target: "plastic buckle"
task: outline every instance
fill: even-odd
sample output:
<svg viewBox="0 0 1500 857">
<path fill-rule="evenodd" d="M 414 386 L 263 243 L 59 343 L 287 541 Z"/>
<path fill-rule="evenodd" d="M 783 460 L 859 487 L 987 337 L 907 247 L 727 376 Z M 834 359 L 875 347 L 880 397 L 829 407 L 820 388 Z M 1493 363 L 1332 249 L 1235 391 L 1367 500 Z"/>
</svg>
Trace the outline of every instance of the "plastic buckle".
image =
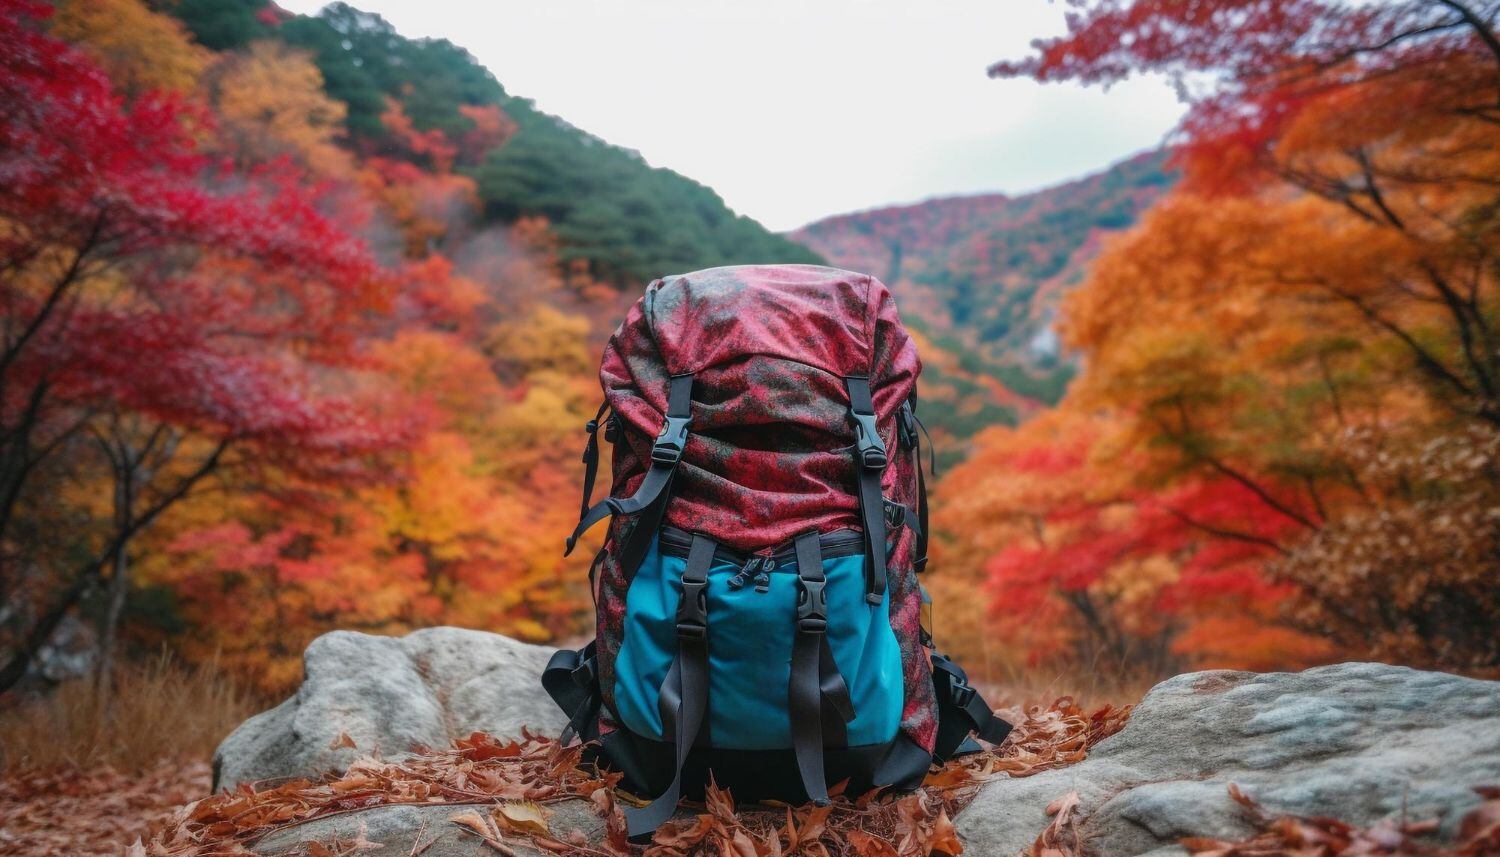
<svg viewBox="0 0 1500 857">
<path fill-rule="evenodd" d="M 825 591 L 826 580 L 805 578 L 800 578 L 797 619 L 799 630 L 808 633 L 821 634 L 827 629 L 827 608 Z"/>
<path fill-rule="evenodd" d="M 683 592 L 676 616 L 678 637 L 700 641 L 706 638 L 707 623 L 706 604 L 707 580 L 683 580 Z"/>
<path fill-rule="evenodd" d="M 972 701 L 976 694 L 975 688 L 960 680 L 950 684 L 950 698 L 958 707 L 963 708 L 968 706 Z"/>
<path fill-rule="evenodd" d="M 887 454 L 885 446 L 878 432 L 874 414 L 850 413 L 855 423 L 857 447 L 861 463 L 865 468 L 873 470 L 883 470 L 887 464 Z"/>
<path fill-rule="evenodd" d="M 618 419 L 615 415 L 611 415 L 605 422 L 604 431 L 604 436 L 607 442 L 618 443 L 620 438 L 621 425 Z"/>
<path fill-rule="evenodd" d="M 688 433 L 687 428 L 690 421 L 689 417 L 675 417 L 667 416 L 653 446 L 651 456 L 653 462 L 666 465 L 675 465 L 680 459 L 685 447 Z"/>
<path fill-rule="evenodd" d="M 888 527 L 893 530 L 898 529 L 905 525 L 908 514 L 908 508 L 903 504 L 896 503 L 888 499 L 884 500 L 885 515 Z"/>
<path fill-rule="evenodd" d="M 910 402 L 905 402 L 901 407 L 899 414 L 899 439 L 904 449 L 911 449 L 916 447 L 918 440 L 917 429 L 914 412 Z"/>
</svg>

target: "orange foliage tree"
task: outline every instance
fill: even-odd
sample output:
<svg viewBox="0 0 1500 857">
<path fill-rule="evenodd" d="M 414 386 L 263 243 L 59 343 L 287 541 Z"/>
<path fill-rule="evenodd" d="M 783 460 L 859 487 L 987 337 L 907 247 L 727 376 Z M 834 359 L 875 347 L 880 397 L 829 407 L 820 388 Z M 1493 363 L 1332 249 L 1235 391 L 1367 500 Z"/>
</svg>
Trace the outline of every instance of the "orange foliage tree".
<svg viewBox="0 0 1500 857">
<path fill-rule="evenodd" d="M 1197 481 L 1230 484 L 1277 526 L 1270 530 L 1193 519 L 1205 538 L 1267 549 L 1263 571 L 1295 593 L 1283 614 L 1363 655 L 1478 669 L 1500 666 L 1500 597 L 1478 582 L 1498 571 L 1491 548 L 1500 532 L 1493 433 L 1500 422 L 1497 268 L 1500 234 L 1495 177 L 1500 171 L 1500 45 L 1494 34 L 1496 8 L 1453 2 L 1355 3 L 1315 0 L 1273 4 L 1230 0 L 1195 6 L 1154 0 L 1104 0 L 1070 14 L 1068 35 L 1038 43 L 1035 56 L 992 68 L 994 74 L 1107 83 L 1141 71 L 1172 75 L 1191 103 L 1178 156 L 1187 180 L 1139 229 L 1106 252 L 1066 308 L 1066 339 L 1087 355 L 1088 369 L 1071 392 L 1068 407 L 1110 414 L 1121 422 L 1120 436 L 1097 453 L 1107 462 L 1139 461 L 1135 485 L 1158 496 Z"/>
</svg>

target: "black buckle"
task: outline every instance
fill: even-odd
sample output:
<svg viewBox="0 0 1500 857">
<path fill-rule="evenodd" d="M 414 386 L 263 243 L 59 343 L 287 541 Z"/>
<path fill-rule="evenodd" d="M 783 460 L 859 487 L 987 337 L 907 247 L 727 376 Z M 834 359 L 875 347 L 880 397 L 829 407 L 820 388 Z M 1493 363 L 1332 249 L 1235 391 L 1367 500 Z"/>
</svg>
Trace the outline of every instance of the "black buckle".
<svg viewBox="0 0 1500 857">
<path fill-rule="evenodd" d="M 595 419 L 591 419 L 586 423 L 585 430 L 587 434 L 594 434 L 599 429 L 599 422 Z"/>
<path fill-rule="evenodd" d="M 827 628 L 827 608 L 825 590 L 826 580 L 799 577 L 800 586 L 797 617 L 799 631 L 821 635 Z"/>
<path fill-rule="evenodd" d="M 706 606 L 707 580 L 690 580 L 686 579 L 682 581 L 683 590 L 676 616 L 678 637 L 700 641 L 706 638 L 707 621 Z"/>
<path fill-rule="evenodd" d="M 857 447 L 861 464 L 867 469 L 882 470 L 887 466 L 887 451 L 876 426 L 876 420 L 874 414 L 859 414 L 851 411 L 850 415 L 855 422 Z"/>
<path fill-rule="evenodd" d="M 612 415 L 607 418 L 604 428 L 604 436 L 607 442 L 618 443 L 620 436 L 621 424 L 616 415 Z"/>
<path fill-rule="evenodd" d="M 897 503 L 888 499 L 884 499 L 884 505 L 885 515 L 888 526 L 893 530 L 898 529 L 905 525 L 908 514 L 908 508 L 903 504 Z"/>
<path fill-rule="evenodd" d="M 950 686 L 950 698 L 959 708 L 965 708 L 972 702 L 975 697 L 977 692 L 974 688 L 963 681 L 959 680 L 955 680 Z"/>
<path fill-rule="evenodd" d="M 687 429 L 691 417 L 675 417 L 667 416 L 652 448 L 651 457 L 654 462 L 666 465 L 675 465 L 681 458 L 686 442 L 688 433 Z"/>
<path fill-rule="evenodd" d="M 899 413 L 898 436 L 903 448 L 912 449 L 916 447 L 918 440 L 917 427 L 913 407 L 909 401 L 902 404 Z"/>
</svg>

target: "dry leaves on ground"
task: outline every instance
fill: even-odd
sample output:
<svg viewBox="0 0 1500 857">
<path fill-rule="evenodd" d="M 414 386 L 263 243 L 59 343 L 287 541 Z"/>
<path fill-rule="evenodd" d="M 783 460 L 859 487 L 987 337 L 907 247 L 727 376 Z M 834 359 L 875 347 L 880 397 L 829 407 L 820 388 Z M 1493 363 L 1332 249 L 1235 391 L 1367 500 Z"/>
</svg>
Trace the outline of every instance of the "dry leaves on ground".
<svg viewBox="0 0 1500 857">
<path fill-rule="evenodd" d="M 0 853 L 12 857 L 49 857 L 62 854 L 71 857 L 119 856 L 124 844 L 169 821 L 179 807 L 209 791 L 211 768 L 203 762 L 165 762 L 136 776 L 105 767 L 86 770 L 62 768 L 43 773 L 21 773 L 0 778 Z"/>
<path fill-rule="evenodd" d="M 1500 787 L 1477 789 L 1484 802 L 1461 820 L 1457 842 L 1441 846 L 1420 838 L 1438 828 L 1436 820 L 1408 822 L 1385 819 L 1365 829 L 1335 819 L 1318 817 L 1273 816 L 1231 783 L 1229 793 L 1260 832 L 1247 840 L 1232 842 L 1200 837 L 1183 839 L 1180 844 L 1194 857 L 1497 857 L 1500 853 Z M 1046 810 L 1053 820 L 1027 852 L 1027 857 L 1082 857 L 1083 845 L 1078 828 L 1078 793 L 1071 792 L 1053 802 Z"/>
<path fill-rule="evenodd" d="M 150 837 L 126 852 L 137 857 L 201 857 L 247 853 L 254 841 L 276 829 L 323 816 L 380 805 L 494 802 L 494 806 L 456 808 L 454 822 L 502 855 L 522 841 L 551 853 L 611 857 L 700 857 L 706 855 L 744 857 L 915 857 L 933 854 L 953 856 L 963 851 L 951 820 L 985 780 L 997 776 L 1025 776 L 1081 760 L 1092 745 L 1122 727 L 1130 709 L 1105 708 L 1087 714 L 1066 696 L 1051 705 L 1002 713 L 1018 725 L 1003 747 L 959 759 L 934 770 L 917 793 L 899 796 L 838 796 L 831 807 L 737 807 L 728 792 L 712 788 L 701 811 L 691 821 L 671 821 L 645 848 L 628 845 L 612 791 L 618 777 L 581 766 L 581 749 L 529 734 L 511 743 L 478 733 L 446 750 L 424 752 L 399 762 L 359 760 L 344 775 L 239 790 L 194 801 L 181 808 Z M 572 798 L 588 799 L 608 824 L 604 843 L 557 839 L 548 827 L 545 804 Z M 107 837 L 118 836 L 120 807 L 106 814 L 81 806 L 68 809 Z M 112 850 L 55 841 L 50 848 L 7 847 L 15 855 L 63 853 L 119 853 L 119 838 Z M 353 840 L 318 844 L 317 857 L 343 857 L 371 846 L 361 835 Z M 0 795 L 9 811 L 42 812 L 27 806 L 16 780 L 6 780 Z M 171 792 L 174 803 L 206 789 L 206 770 L 190 792 Z M 118 793 L 144 793 L 160 785 L 119 783 Z"/>
<path fill-rule="evenodd" d="M 1385 819 L 1365 829 L 1334 819 L 1318 817 L 1273 816 L 1232 784 L 1229 793 L 1262 833 L 1238 843 L 1202 838 L 1188 838 L 1181 843 L 1194 857 L 1493 857 L 1500 854 L 1500 787 L 1476 789 L 1484 801 L 1461 821 L 1458 840 L 1450 845 L 1436 845 L 1418 838 L 1438 830 L 1437 820 L 1410 822 Z"/>
</svg>

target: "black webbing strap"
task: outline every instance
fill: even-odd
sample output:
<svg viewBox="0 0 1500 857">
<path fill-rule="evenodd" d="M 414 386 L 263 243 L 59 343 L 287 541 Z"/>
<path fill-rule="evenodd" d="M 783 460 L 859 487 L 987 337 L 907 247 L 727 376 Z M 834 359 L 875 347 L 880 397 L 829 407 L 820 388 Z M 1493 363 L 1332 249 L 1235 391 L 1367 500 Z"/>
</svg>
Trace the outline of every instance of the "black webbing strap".
<svg viewBox="0 0 1500 857">
<path fill-rule="evenodd" d="M 662 427 L 652 447 L 650 467 L 634 494 L 626 498 L 609 497 L 585 511 L 573 533 L 567 538 L 565 556 L 571 553 L 580 537 L 601 520 L 612 515 L 642 514 L 619 554 L 621 565 L 628 577 L 639 565 L 649 547 L 651 537 L 659 527 L 670 490 L 671 481 L 686 445 L 688 432 L 693 374 L 671 376 L 668 397 L 668 407 Z"/>
<path fill-rule="evenodd" d="M 993 710 L 968 682 L 966 672 L 946 656 L 933 651 L 931 658 L 933 680 L 938 704 L 939 722 L 933 757 L 939 764 L 957 754 L 971 733 L 983 740 L 995 745 L 1001 744 L 1012 729 L 1011 724 L 994 715 Z"/>
<path fill-rule="evenodd" d="M 674 813 L 681 793 L 683 771 L 688 755 L 697 739 L 706 716 L 708 691 L 707 648 L 707 577 L 717 546 L 710 538 L 694 533 L 682 579 L 682 591 L 676 616 L 678 652 L 663 683 L 658 702 L 664 736 L 669 736 L 675 748 L 675 775 L 667 790 L 643 808 L 624 807 L 629 837 L 635 839 L 649 836 Z"/>
<path fill-rule="evenodd" d="M 855 715 L 846 684 L 834 660 L 827 636 L 827 604 L 819 534 L 814 531 L 799 536 L 794 540 L 799 580 L 797 626 L 793 647 L 788 695 L 788 705 L 794 754 L 807 798 L 819 806 L 829 803 L 824 765 L 824 748 L 847 746 L 846 725 Z"/>
<path fill-rule="evenodd" d="M 598 470 L 599 456 L 598 431 L 602 421 L 609 408 L 607 399 L 600 407 L 594 418 L 587 423 L 585 428 L 588 438 L 582 458 L 585 467 L 580 510 L 580 521 L 587 516 Z"/>
<path fill-rule="evenodd" d="M 933 475 L 936 479 L 937 474 L 935 454 L 930 435 L 916 413 L 916 401 L 914 397 L 902 406 L 903 435 L 908 438 L 913 452 L 917 483 L 917 525 L 914 529 L 915 535 L 915 546 L 913 568 L 918 573 L 924 572 L 928 561 L 929 522 L 928 498 L 922 457 L 921 436 L 926 435 L 932 460 Z"/>
<path fill-rule="evenodd" d="M 866 542 L 865 568 L 867 599 L 871 604 L 879 604 L 883 599 L 886 587 L 886 535 L 884 503 L 881 484 L 881 476 L 888 460 L 885 446 L 876 426 L 876 417 L 868 377 L 849 376 L 845 379 L 850 405 L 850 416 L 856 431 L 855 459 L 862 524 Z"/>
<path fill-rule="evenodd" d="M 595 642 L 591 642 L 581 650 L 560 650 L 555 652 L 543 672 L 541 681 L 544 689 L 570 719 L 561 736 L 561 741 L 565 746 L 575 734 L 587 741 L 597 736 L 597 719 L 602 702 L 596 670 Z"/>
</svg>

